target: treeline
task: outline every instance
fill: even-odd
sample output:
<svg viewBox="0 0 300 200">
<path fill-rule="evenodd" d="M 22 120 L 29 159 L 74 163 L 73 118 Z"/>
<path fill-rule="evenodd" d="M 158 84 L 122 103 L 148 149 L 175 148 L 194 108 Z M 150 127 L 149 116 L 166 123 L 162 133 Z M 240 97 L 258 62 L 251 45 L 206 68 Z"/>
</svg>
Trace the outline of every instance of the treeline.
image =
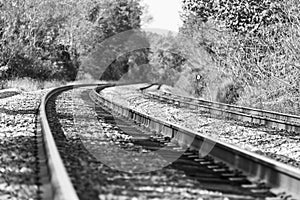
<svg viewBox="0 0 300 200">
<path fill-rule="evenodd" d="M 80 66 L 85 57 L 93 52 L 99 43 L 110 37 L 116 33 L 140 27 L 142 11 L 143 9 L 140 5 L 139 0 L 64 0 L 60 1 L 52 0 L 13 0 L 7 1 L 0 1 L 0 79 L 10 79 L 16 77 L 29 77 L 42 80 L 50 79 L 67 80 L 75 80 Z"/>
<path fill-rule="evenodd" d="M 134 82 L 138 81 L 162 83 L 181 88 L 186 92 L 208 99 L 229 103 L 233 103 L 291 113 L 300 113 L 300 57 L 300 3 L 296 0 L 289 1 L 273 0 L 182 0 L 182 17 L 183 24 L 178 35 L 160 35 L 139 30 L 142 22 L 141 16 L 145 11 L 138 0 L 12 0 L 0 2 L 0 79 L 7 79 L 15 77 L 30 77 L 40 79 L 56 79 L 73 80 L 77 78 L 91 77 L 103 80 L 121 80 Z"/>
</svg>

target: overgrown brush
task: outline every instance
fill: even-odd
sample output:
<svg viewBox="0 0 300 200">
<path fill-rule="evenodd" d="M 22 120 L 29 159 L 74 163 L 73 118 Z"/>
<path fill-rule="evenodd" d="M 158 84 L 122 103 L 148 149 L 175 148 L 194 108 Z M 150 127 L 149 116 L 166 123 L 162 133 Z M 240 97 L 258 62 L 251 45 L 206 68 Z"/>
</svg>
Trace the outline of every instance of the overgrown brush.
<svg viewBox="0 0 300 200">
<path fill-rule="evenodd" d="M 199 45 L 203 46 L 210 55 L 219 72 L 219 76 L 218 80 L 215 84 L 220 85 L 216 88 L 222 88 L 222 77 L 230 77 L 236 87 L 243 87 L 244 92 L 240 92 L 239 98 L 237 100 L 239 104 L 285 112 L 296 114 L 300 114 L 299 100 L 300 92 L 300 15 L 300 2 L 295 0 L 289 1 L 282 1 L 278 0 L 272 1 L 267 0 L 257 1 L 221 0 L 217 1 L 213 0 L 184 0 L 184 11 L 183 15 L 184 25 L 181 32 L 188 35 L 196 40 Z M 232 94 L 229 90 L 225 96 L 235 96 L 235 90 Z M 218 96 L 224 96 L 224 94 L 219 93 Z"/>
</svg>

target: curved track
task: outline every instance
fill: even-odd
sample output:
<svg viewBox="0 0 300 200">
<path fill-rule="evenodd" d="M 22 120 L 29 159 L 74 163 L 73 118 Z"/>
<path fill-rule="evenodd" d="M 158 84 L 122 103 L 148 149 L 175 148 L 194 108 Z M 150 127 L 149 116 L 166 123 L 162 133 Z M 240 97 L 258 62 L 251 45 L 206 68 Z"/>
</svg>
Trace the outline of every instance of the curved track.
<svg viewBox="0 0 300 200">
<path fill-rule="evenodd" d="M 128 133 L 131 137 L 130 142 L 144 149 L 155 151 L 165 148 L 164 150 L 171 152 L 177 150 L 181 151 L 183 158 L 178 159 L 176 165 L 184 171 L 189 171 L 193 172 L 191 176 L 196 173 L 200 182 L 205 182 L 211 184 L 211 180 L 215 185 L 212 187 L 217 187 L 216 182 L 220 185 L 234 185 L 229 189 L 238 191 L 230 196 L 234 199 L 242 199 L 248 197 L 251 199 L 255 198 L 264 199 L 267 197 L 272 197 L 279 200 L 270 191 L 283 192 L 299 196 L 300 186 L 300 174 L 298 170 L 255 154 L 247 152 L 233 146 L 219 142 L 188 129 L 158 120 L 142 114 L 114 103 L 98 94 L 97 91 L 114 85 L 109 84 L 105 85 L 101 85 L 99 89 L 93 90 L 89 93 L 90 99 L 98 104 L 101 108 L 98 112 L 99 117 L 103 117 L 110 122 L 112 118 L 116 120 L 116 114 L 123 125 L 122 130 Z M 66 168 L 65 168 L 51 132 L 47 118 L 46 107 L 48 100 L 55 95 L 64 91 L 83 86 L 93 86 L 91 85 L 82 85 L 78 86 L 68 86 L 55 89 L 49 92 L 43 99 L 40 111 L 41 125 L 42 131 L 41 140 L 45 147 L 40 149 L 45 150 L 44 158 L 46 169 L 50 178 L 50 187 L 45 187 L 45 191 L 50 191 L 45 197 L 49 199 L 79 199 L 69 177 Z M 253 180 L 264 180 L 268 185 L 256 183 L 249 181 L 249 177 Z M 148 134 L 146 138 L 141 132 L 155 132 L 157 137 L 154 137 Z M 275 188 L 277 190 L 270 190 L 268 186 Z M 132 131 L 133 122 L 138 126 L 134 126 Z M 203 187 L 209 187 L 204 184 Z M 210 155 L 206 156 L 207 152 Z M 166 161 L 169 158 L 165 157 Z M 138 134 L 132 134 L 133 132 Z"/>
<path fill-rule="evenodd" d="M 39 152 L 41 159 L 44 163 L 40 164 L 43 172 L 42 176 L 46 178 L 43 182 L 43 199 L 72 199 L 77 200 L 78 198 L 71 182 L 64 166 L 56 145 L 52 134 L 50 128 L 49 123 L 47 117 L 46 109 L 47 101 L 55 94 L 72 88 L 72 86 L 65 86 L 53 90 L 46 94 L 43 98 L 41 103 L 39 116 L 41 127 L 41 133 L 39 136 L 40 143 L 39 148 Z"/>
<path fill-rule="evenodd" d="M 39 145 L 38 143 L 40 166 L 40 176 L 42 177 L 42 181 L 41 181 L 43 185 L 41 190 L 43 199 L 70 199 L 75 200 L 79 199 L 67 173 L 57 147 L 55 143 L 54 138 L 50 129 L 49 122 L 47 118 L 46 106 L 50 98 L 57 94 L 74 88 L 79 87 L 92 86 L 89 84 L 84 84 L 80 85 L 70 85 L 56 88 L 47 93 L 42 99 L 40 107 L 39 116 L 39 120 L 38 133 L 39 131 L 38 137 Z M 91 84 L 95 86 L 99 86 L 99 84 Z"/>
</svg>

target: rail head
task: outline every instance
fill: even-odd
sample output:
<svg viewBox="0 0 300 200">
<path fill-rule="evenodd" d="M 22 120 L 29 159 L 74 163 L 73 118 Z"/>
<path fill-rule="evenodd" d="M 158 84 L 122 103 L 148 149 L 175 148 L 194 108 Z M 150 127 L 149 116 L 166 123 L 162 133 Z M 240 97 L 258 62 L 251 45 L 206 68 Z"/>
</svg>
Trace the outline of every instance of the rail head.
<svg viewBox="0 0 300 200">
<path fill-rule="evenodd" d="M 48 101 L 51 97 L 59 92 L 67 90 L 72 88 L 74 86 L 64 86 L 62 87 L 56 88 L 48 92 L 42 99 L 39 112 L 43 137 L 43 141 L 44 143 L 47 160 L 48 171 L 50 176 L 50 186 L 51 184 L 53 194 L 52 195 L 53 199 L 69 200 L 70 199 L 75 200 L 79 200 L 79 199 L 64 166 L 58 150 L 55 143 L 53 136 L 51 132 L 49 123 L 47 118 L 46 107 Z"/>
<path fill-rule="evenodd" d="M 49 123 L 47 117 L 46 107 L 49 100 L 52 97 L 56 94 L 65 91 L 77 88 L 90 87 L 97 87 L 102 86 L 102 88 L 109 87 L 113 87 L 119 85 L 115 83 L 111 83 L 107 82 L 107 83 L 76 84 L 72 84 L 55 88 L 46 93 L 42 98 L 40 105 L 39 112 L 39 120 L 41 124 L 42 138 L 47 162 L 46 162 L 50 179 L 50 183 L 52 191 L 51 199 L 60 200 L 80 200 L 75 190 L 69 177 L 66 169 L 64 166 L 63 162 L 56 145 L 53 135 L 52 135 Z"/>
</svg>

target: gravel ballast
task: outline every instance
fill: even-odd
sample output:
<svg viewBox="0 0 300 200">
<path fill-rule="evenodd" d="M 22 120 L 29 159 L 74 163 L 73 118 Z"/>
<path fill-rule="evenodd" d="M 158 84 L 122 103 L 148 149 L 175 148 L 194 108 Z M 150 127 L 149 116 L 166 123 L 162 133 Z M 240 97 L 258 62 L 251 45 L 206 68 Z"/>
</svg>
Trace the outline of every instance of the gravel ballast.
<svg viewBox="0 0 300 200">
<path fill-rule="evenodd" d="M 123 86 L 105 89 L 101 93 L 104 97 L 145 114 L 186 127 L 222 141 L 238 146 L 243 149 L 258 153 L 298 168 L 300 168 L 300 148 L 299 146 L 300 138 L 299 134 L 290 133 L 283 131 L 274 130 L 269 128 L 261 127 L 252 127 L 247 124 L 239 122 L 211 118 L 194 110 L 183 108 L 179 108 L 173 105 L 168 104 L 149 99 L 139 91 L 139 88 L 147 86 L 144 84 L 138 84 L 140 85 Z M 150 88 L 148 91 L 161 93 L 155 89 Z"/>
<path fill-rule="evenodd" d="M 0 199 L 23 200 L 33 200 L 39 198 L 37 155 L 36 136 L 36 127 L 38 108 L 42 95 L 44 95 L 45 91 L 39 91 L 27 93 L 23 93 L 12 90 L 11 91 L 0 94 L 0 154 Z"/>
<path fill-rule="evenodd" d="M 62 93 L 56 97 L 48 104 L 47 109 L 51 129 L 64 162 L 78 195 L 81 200 L 101 199 L 196 199 L 200 200 L 205 199 L 209 200 L 214 199 L 224 200 L 229 198 L 222 196 L 222 193 L 202 189 L 199 182 L 186 176 L 184 172 L 168 167 L 150 172 L 140 173 L 131 173 L 130 168 L 136 171 L 140 168 L 153 168 L 160 167 L 161 162 L 153 162 L 149 164 L 142 155 L 146 152 L 132 144 L 119 142 L 129 139 L 127 135 L 122 134 L 117 128 L 118 125 L 113 125 L 105 121 L 102 117 L 97 115 L 97 108 L 89 101 L 88 92 L 83 89 L 75 89 L 75 90 Z M 121 147 L 126 149 L 126 151 L 120 151 Z M 147 152 L 150 158 L 152 153 Z M 144 164 L 148 166 L 141 166 Z"/>
</svg>

